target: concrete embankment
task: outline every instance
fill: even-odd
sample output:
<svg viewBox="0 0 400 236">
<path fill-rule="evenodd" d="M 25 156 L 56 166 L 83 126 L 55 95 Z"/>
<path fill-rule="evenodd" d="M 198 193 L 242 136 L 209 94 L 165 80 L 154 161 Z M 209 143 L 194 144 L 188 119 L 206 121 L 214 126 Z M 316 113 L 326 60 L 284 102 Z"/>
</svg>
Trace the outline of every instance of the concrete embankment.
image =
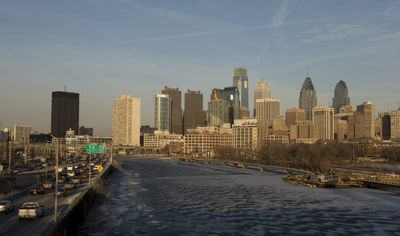
<svg viewBox="0 0 400 236">
<path fill-rule="evenodd" d="M 90 209 L 94 202 L 96 198 L 97 194 L 96 187 L 100 184 L 103 179 L 107 178 L 113 169 L 113 165 L 108 165 L 104 170 L 92 183 L 93 187 L 84 189 L 79 196 L 75 198 L 66 211 L 65 211 L 59 216 L 57 224 L 50 224 L 44 235 L 55 235 L 59 236 L 74 235 L 79 225 L 83 223 L 85 219 L 85 216 Z"/>
</svg>

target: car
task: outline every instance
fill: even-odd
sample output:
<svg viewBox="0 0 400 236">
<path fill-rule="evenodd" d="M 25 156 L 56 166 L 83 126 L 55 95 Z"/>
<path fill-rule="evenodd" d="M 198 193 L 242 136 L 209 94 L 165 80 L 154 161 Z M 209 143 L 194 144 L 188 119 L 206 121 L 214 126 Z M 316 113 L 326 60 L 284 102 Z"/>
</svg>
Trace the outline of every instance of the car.
<svg viewBox="0 0 400 236">
<path fill-rule="evenodd" d="M 7 213 L 13 211 L 15 207 L 14 206 L 11 201 L 6 200 L 2 200 L 1 202 L 0 200 L 0 213 Z"/>
<path fill-rule="evenodd" d="M 51 189 L 53 187 L 53 183 L 49 181 L 46 182 L 42 184 L 44 185 L 42 185 L 44 189 Z"/>
<path fill-rule="evenodd" d="M 45 194 L 45 189 L 43 187 L 39 186 L 40 187 L 32 187 L 34 188 L 30 189 L 30 193 L 34 195 L 41 194 Z"/>
<path fill-rule="evenodd" d="M 66 194 L 65 190 L 59 189 L 57 192 L 57 196 L 60 197 L 65 197 L 66 195 Z"/>
<path fill-rule="evenodd" d="M 76 185 L 74 183 L 70 182 L 64 184 L 64 189 L 66 190 L 71 189 L 75 189 L 76 187 Z"/>
<path fill-rule="evenodd" d="M 75 184 L 80 184 L 81 183 L 81 179 L 79 178 L 72 178 L 72 183 Z"/>
<path fill-rule="evenodd" d="M 25 202 L 20 208 L 18 212 L 18 215 L 19 219 L 35 219 L 39 217 L 43 216 L 44 212 L 44 205 L 41 205 L 37 202 Z"/>
</svg>

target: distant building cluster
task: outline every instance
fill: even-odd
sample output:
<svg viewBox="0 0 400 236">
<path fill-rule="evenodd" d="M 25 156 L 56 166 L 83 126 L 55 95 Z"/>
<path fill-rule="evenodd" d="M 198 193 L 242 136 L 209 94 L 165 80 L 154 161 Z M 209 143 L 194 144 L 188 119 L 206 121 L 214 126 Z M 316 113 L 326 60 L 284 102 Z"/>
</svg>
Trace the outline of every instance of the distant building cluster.
<svg viewBox="0 0 400 236">
<path fill-rule="evenodd" d="M 280 99 L 272 97 L 272 89 L 264 79 L 259 80 L 254 87 L 253 99 L 254 107 L 250 110 L 249 99 L 249 81 L 247 70 L 243 68 L 235 68 L 233 72 L 232 85 L 221 88 L 213 88 L 207 104 L 207 110 L 203 109 L 203 95 L 200 91 L 188 89 L 183 95 L 185 101 L 182 101 L 182 93 L 178 88 L 165 86 L 160 92 L 154 95 L 154 115 L 153 126 L 141 126 L 141 99 L 124 94 L 114 99 L 112 137 L 102 137 L 94 136 L 93 128 L 79 126 L 79 94 L 65 91 L 52 91 L 51 117 L 51 133 L 37 133 L 33 131 L 31 125 L 23 124 L 16 125 L 11 129 L 0 130 L 0 142 L 12 142 L 19 145 L 42 143 L 52 143 L 54 138 L 60 138 L 63 142 L 73 144 L 83 144 L 91 142 L 103 142 L 119 146 L 142 147 L 154 150 L 168 150 L 181 153 L 212 156 L 218 147 L 230 147 L 246 150 L 256 150 L 272 142 L 287 143 L 313 143 L 319 140 L 324 142 L 332 140 L 337 140 L 341 142 L 400 141 L 400 109 L 379 113 L 375 119 L 375 105 L 368 100 L 354 107 L 351 106 L 348 88 L 345 82 L 341 80 L 335 85 L 332 106 L 324 106 L 318 105 L 317 92 L 308 72 L 299 93 L 299 102 L 298 107 L 290 108 L 281 114 Z"/>
</svg>

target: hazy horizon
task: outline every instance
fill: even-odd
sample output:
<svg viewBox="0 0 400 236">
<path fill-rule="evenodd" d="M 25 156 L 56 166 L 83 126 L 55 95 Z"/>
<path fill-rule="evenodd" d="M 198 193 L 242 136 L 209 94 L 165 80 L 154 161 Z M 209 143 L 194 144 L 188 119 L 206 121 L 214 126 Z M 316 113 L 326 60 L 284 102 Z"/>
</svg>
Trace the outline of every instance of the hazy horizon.
<svg viewBox="0 0 400 236">
<path fill-rule="evenodd" d="M 0 117 L 1 127 L 11 127 L 15 124 L 31 124 L 34 131 L 50 132 L 51 100 L 51 91 L 63 91 L 66 84 L 67 91 L 80 93 L 80 126 L 93 127 L 96 135 L 112 135 L 112 101 L 122 93 L 141 98 L 141 123 L 153 126 L 154 95 L 162 90 L 164 86 L 179 87 L 183 95 L 188 89 L 199 90 L 203 93 L 205 110 L 212 89 L 231 86 L 234 67 L 247 67 L 249 80 L 249 102 L 252 110 L 253 89 L 259 79 L 263 78 L 272 88 L 272 96 L 281 100 L 281 116 L 289 107 L 298 107 L 299 94 L 308 67 L 317 93 L 318 105 L 331 105 L 335 85 L 340 80 L 346 81 L 353 108 L 364 101 L 373 101 L 378 112 L 396 109 L 400 101 L 398 90 L 400 86 L 400 0 L 383 1 L 373 0 L 357 1 L 250 1 L 163 1 L 97 0 L 56 2 L 47 0 L 40 3 L 7 1 L 0 2 L 0 68 L 1 72 L 0 101 Z"/>
</svg>

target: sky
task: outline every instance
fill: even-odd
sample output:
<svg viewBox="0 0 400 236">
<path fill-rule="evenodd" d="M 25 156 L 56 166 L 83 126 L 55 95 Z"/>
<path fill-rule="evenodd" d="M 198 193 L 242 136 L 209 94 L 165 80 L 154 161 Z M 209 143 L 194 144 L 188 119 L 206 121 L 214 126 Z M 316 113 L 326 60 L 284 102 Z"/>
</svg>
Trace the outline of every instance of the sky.
<svg viewBox="0 0 400 236">
<path fill-rule="evenodd" d="M 331 105 L 335 85 L 341 79 L 347 83 L 352 106 L 358 105 L 365 101 L 375 102 L 377 112 L 395 109 L 400 105 L 400 1 L 390 0 L 297 0 L 270 1 L 260 0 L 154 0 L 150 1 L 122 0 L 60 0 L 26 1 L 2 0 L 0 4 L 0 120 L 2 128 L 11 127 L 15 124 L 31 124 L 35 131 L 46 132 L 50 131 L 51 105 L 51 91 L 64 90 L 80 93 L 80 125 L 94 128 L 95 135 L 112 135 L 112 101 L 122 93 L 141 98 L 141 123 L 153 125 L 154 95 L 162 90 L 164 86 L 179 87 L 183 93 L 188 89 L 199 90 L 204 94 L 204 106 L 205 110 L 212 89 L 231 86 L 234 67 L 247 67 L 250 87 L 249 101 L 252 109 L 253 90 L 257 81 L 262 78 L 272 87 L 272 96 L 281 100 L 281 115 L 287 108 L 298 107 L 299 92 L 308 68 L 317 93 L 318 105 Z"/>
</svg>

